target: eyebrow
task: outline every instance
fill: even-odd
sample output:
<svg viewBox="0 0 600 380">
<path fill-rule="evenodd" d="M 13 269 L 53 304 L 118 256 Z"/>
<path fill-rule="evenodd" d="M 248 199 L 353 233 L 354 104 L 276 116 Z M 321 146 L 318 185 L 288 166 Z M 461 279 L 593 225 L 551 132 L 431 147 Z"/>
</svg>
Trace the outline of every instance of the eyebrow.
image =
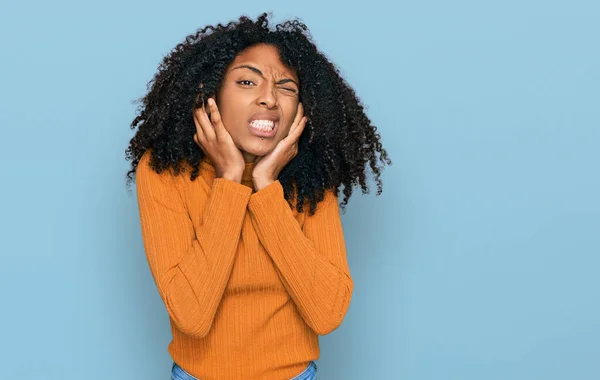
<svg viewBox="0 0 600 380">
<path fill-rule="evenodd" d="M 232 71 L 236 69 L 242 68 L 246 68 L 251 70 L 260 75 L 260 76 L 264 78 L 264 76 L 262 72 L 257 68 L 249 65 L 239 65 L 232 69 Z M 291 79 L 287 78 L 280 80 L 275 84 L 282 84 L 290 82 L 294 83 L 299 87 L 298 83 L 295 81 Z"/>
</svg>

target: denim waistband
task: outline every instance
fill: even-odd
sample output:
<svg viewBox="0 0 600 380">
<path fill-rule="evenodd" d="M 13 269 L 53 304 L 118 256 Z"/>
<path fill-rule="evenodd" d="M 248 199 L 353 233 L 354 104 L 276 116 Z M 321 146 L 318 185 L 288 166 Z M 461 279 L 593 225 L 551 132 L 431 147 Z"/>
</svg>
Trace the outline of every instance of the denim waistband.
<svg viewBox="0 0 600 380">
<path fill-rule="evenodd" d="M 315 380 L 316 378 L 317 366 L 315 362 L 311 361 L 305 370 L 291 379 L 289 380 Z M 174 362 L 172 367 L 171 380 L 200 380 L 188 373 L 184 370 L 178 365 Z"/>
</svg>

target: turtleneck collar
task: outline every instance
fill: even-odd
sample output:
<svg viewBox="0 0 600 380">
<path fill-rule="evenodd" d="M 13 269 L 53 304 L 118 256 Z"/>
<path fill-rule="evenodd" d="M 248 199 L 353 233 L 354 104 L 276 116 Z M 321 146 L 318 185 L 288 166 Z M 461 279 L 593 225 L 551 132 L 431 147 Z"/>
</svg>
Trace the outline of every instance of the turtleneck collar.
<svg viewBox="0 0 600 380">
<path fill-rule="evenodd" d="M 248 162 L 250 163 L 245 163 L 245 167 L 242 178 L 242 183 L 252 185 L 252 173 L 254 165 L 254 162 Z M 201 166 L 209 172 L 210 172 L 214 179 L 216 175 L 216 171 L 214 167 L 213 163 L 208 156 L 204 156 L 201 161 Z"/>
</svg>

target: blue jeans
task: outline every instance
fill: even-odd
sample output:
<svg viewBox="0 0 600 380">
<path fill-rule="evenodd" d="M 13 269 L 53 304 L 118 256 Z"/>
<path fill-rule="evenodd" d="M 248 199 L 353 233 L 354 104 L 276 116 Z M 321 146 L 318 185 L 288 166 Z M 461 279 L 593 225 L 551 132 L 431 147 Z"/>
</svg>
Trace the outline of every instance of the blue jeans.
<svg viewBox="0 0 600 380">
<path fill-rule="evenodd" d="M 306 369 L 302 372 L 289 380 L 316 380 L 317 365 L 312 360 Z M 172 368 L 171 380 L 199 380 L 186 372 L 174 362 Z"/>
</svg>

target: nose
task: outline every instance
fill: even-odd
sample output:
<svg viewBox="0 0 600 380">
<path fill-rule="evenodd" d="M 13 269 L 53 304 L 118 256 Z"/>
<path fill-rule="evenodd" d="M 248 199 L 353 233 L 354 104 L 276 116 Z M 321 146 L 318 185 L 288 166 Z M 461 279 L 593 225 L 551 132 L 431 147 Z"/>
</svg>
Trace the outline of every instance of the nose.
<svg viewBox="0 0 600 380">
<path fill-rule="evenodd" d="M 272 108 L 278 105 L 276 92 L 274 88 L 271 84 L 265 84 L 260 92 L 258 99 L 259 103 L 268 107 L 268 108 Z"/>
</svg>

